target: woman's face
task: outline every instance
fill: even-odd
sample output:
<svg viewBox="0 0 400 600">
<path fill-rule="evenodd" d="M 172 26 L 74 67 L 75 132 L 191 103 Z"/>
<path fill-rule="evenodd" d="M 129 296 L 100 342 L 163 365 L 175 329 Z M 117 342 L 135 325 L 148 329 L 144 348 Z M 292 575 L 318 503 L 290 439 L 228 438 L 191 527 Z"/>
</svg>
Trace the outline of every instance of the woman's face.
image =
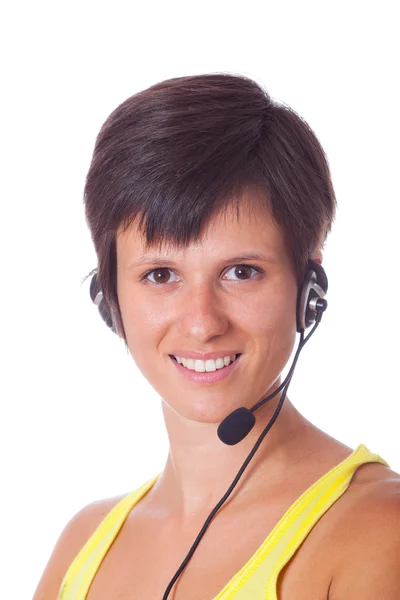
<svg viewBox="0 0 400 600">
<path fill-rule="evenodd" d="M 200 422 L 220 422 L 229 412 L 241 406 L 249 407 L 266 395 L 279 376 L 291 354 L 295 340 L 297 284 L 294 269 L 286 248 L 283 233 L 266 210 L 256 203 L 257 191 L 252 191 L 252 210 L 247 210 L 244 203 L 238 220 L 234 209 L 214 219 L 204 233 L 200 241 L 178 250 L 167 247 L 161 252 L 156 250 L 145 253 L 143 240 L 135 225 L 117 237 L 117 290 L 123 323 L 130 352 L 139 369 L 169 407 L 183 417 Z M 220 356 L 242 354 L 232 365 L 204 374 L 188 369 L 176 362 L 170 355 L 187 356 L 191 353 L 216 353 Z M 258 255 L 252 258 L 242 258 L 250 255 Z"/>
</svg>

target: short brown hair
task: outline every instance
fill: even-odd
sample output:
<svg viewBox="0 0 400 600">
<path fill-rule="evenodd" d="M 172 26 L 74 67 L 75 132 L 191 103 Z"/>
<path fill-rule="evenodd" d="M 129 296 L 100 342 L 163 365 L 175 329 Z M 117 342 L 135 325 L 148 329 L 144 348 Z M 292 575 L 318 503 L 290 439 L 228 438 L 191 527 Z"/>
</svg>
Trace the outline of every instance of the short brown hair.
<svg viewBox="0 0 400 600">
<path fill-rule="evenodd" d="M 98 258 L 98 280 L 103 292 L 105 306 L 111 310 L 116 328 L 126 340 L 117 295 L 116 268 L 116 238 L 118 230 L 126 228 L 140 215 L 139 229 L 144 234 L 146 247 L 167 242 L 178 247 L 184 247 L 201 236 L 203 229 L 216 213 L 239 198 L 248 185 L 256 184 L 264 190 L 268 207 L 274 219 L 283 229 L 300 284 L 307 261 L 330 230 L 335 213 L 336 201 L 326 156 L 316 136 L 308 125 L 293 109 L 272 99 L 258 83 L 242 75 L 223 73 L 213 73 L 169 79 L 156 84 L 130 97 L 113 111 L 102 127 L 97 138 L 84 192 L 86 216 Z"/>
</svg>

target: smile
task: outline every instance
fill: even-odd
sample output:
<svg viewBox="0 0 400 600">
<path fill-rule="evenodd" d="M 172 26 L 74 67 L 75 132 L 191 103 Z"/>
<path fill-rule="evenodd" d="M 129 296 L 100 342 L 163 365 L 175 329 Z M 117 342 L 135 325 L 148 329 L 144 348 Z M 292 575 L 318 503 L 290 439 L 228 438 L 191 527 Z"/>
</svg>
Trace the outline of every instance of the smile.
<svg viewBox="0 0 400 600">
<path fill-rule="evenodd" d="M 197 372 L 212 372 L 229 366 L 229 364 L 235 361 L 239 354 L 233 354 L 233 355 L 222 357 L 215 360 L 213 359 L 208 359 L 204 361 L 199 359 L 187 358 L 176 356 L 172 356 L 175 360 L 189 370 L 193 370 Z"/>
<path fill-rule="evenodd" d="M 205 366 L 209 361 L 194 360 L 194 363 L 204 363 L 199 367 L 203 370 L 198 371 L 196 368 L 191 368 L 180 363 L 178 361 L 174 356 L 170 355 L 171 360 L 178 372 L 187 380 L 193 383 L 202 384 L 214 384 L 230 376 L 237 369 L 240 364 L 242 355 L 238 354 L 239 355 L 233 355 L 234 359 L 232 362 L 229 356 L 229 362 L 227 366 L 224 363 L 222 367 L 217 367 L 208 371 L 206 370 Z M 215 364 L 219 359 L 215 361 L 211 360 L 210 362 Z M 188 361 L 194 359 L 185 359 Z"/>
</svg>

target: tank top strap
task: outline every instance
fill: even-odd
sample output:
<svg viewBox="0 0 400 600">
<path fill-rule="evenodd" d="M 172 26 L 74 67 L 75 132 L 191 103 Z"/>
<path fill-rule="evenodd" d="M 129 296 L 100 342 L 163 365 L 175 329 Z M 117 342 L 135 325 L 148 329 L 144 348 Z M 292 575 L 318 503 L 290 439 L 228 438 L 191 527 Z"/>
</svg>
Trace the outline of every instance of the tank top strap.
<svg viewBox="0 0 400 600">
<path fill-rule="evenodd" d="M 266 600 L 277 600 L 277 582 L 280 572 L 297 550 L 316 523 L 333 504 L 347 489 L 354 473 L 359 466 L 366 463 L 377 462 L 389 466 L 387 462 L 378 455 L 370 452 L 364 444 L 360 444 L 353 453 L 324 475 L 301 495 L 292 505 L 283 516 L 253 556 L 213 600 L 246 600 L 250 598 Z"/>
<path fill-rule="evenodd" d="M 78 554 L 70 566 L 63 580 L 57 600 L 84 600 L 94 577 L 103 559 L 122 526 L 132 508 L 146 493 L 154 484 L 159 475 L 158 473 L 156 476 L 146 482 L 139 488 L 129 494 L 118 503 L 107 515 L 94 532 Z"/>
<path fill-rule="evenodd" d="M 353 476 L 358 467 L 364 464 L 377 462 L 389 467 L 388 463 L 380 456 L 370 451 L 364 444 L 360 444 L 352 454 L 324 475 L 313 485 L 301 495 L 285 514 L 269 537 L 266 546 L 266 554 L 259 559 L 263 562 L 263 568 L 268 572 L 266 600 L 277 600 L 276 587 L 279 574 L 303 542 L 313 527 L 335 502 L 340 498 L 350 485 Z"/>
</svg>

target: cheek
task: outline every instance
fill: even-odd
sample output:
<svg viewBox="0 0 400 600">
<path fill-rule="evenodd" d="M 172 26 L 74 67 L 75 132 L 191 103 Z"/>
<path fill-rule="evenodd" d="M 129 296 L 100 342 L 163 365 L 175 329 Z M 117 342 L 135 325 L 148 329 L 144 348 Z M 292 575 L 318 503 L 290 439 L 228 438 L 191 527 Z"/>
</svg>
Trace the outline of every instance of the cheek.
<svg viewBox="0 0 400 600">
<path fill-rule="evenodd" d="M 149 299 L 137 293 L 133 294 L 121 289 L 119 293 L 119 301 L 122 319 L 131 356 L 138 367 L 147 378 L 151 379 L 157 361 L 152 360 L 156 357 L 160 341 L 162 340 L 167 329 L 167 318 L 168 312 L 165 307 L 161 307 L 159 302 L 156 304 L 149 301 Z"/>
<path fill-rule="evenodd" d="M 157 351 L 157 347 L 160 337 L 159 325 L 157 324 L 154 313 L 147 310 L 145 306 L 129 302 L 127 303 L 121 303 L 121 310 L 128 348 L 131 356 L 134 362 L 147 380 L 152 381 L 153 371 L 158 362 L 154 360 L 154 355 Z"/>
<path fill-rule="evenodd" d="M 128 338 L 134 341 L 141 341 L 146 338 L 152 339 L 159 333 L 163 326 L 165 319 L 162 312 L 156 311 L 152 308 L 148 302 L 130 299 L 120 302 L 121 312 L 125 330 Z"/>
<path fill-rule="evenodd" d="M 241 320 L 246 329 L 253 332 L 256 337 L 261 336 L 269 336 L 265 339 L 273 339 L 277 336 L 289 337 L 293 337 L 296 332 L 296 320 L 297 288 L 293 286 L 283 286 L 271 291 L 264 296 L 258 295 L 253 301 L 246 304 L 246 310 L 242 312 Z"/>
<path fill-rule="evenodd" d="M 254 361 L 254 382 L 258 379 L 260 388 L 257 392 L 261 395 L 266 393 L 270 386 L 282 372 L 291 356 L 296 342 L 296 320 L 297 286 L 278 286 L 263 298 L 258 298 L 252 303 L 248 303 L 249 309 L 243 317 L 241 326 L 251 339 L 253 343 L 249 347 L 257 360 Z M 262 367 L 260 372 L 260 363 Z"/>
</svg>

